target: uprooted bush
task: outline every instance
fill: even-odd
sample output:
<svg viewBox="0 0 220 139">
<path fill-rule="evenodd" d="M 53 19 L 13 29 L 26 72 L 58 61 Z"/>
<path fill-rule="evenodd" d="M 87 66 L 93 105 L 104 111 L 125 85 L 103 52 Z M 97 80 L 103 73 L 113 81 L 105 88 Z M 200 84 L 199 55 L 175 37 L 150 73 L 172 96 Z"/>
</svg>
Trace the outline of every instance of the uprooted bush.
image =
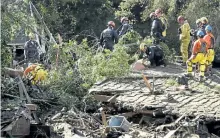
<svg viewBox="0 0 220 139">
<path fill-rule="evenodd" d="M 128 32 L 120 38 L 118 44 L 115 46 L 121 45 L 119 46 L 124 46 L 127 53 L 128 54 L 132 57 L 139 49 L 139 47 L 138 43 L 142 38 L 139 33 L 133 30 L 132 30 Z"/>
<path fill-rule="evenodd" d="M 97 104 L 94 100 L 90 102 L 91 97 L 87 96 L 88 89 L 96 82 L 105 78 L 112 77 L 121 76 L 125 75 L 129 73 L 129 69 L 130 67 L 128 63 L 129 59 L 129 55 L 126 53 L 125 48 L 120 46 L 116 46 L 114 51 L 112 53 L 108 50 L 104 50 L 104 52 L 100 52 L 96 54 L 92 47 L 89 47 L 86 39 L 79 44 L 75 41 L 70 41 L 62 46 L 59 50 L 59 58 L 58 67 L 49 72 L 49 77 L 45 84 L 50 92 L 56 93 L 59 98 L 60 103 L 67 107 L 71 107 L 71 104 L 83 109 L 87 106 L 87 108 L 92 105 Z M 54 56 L 57 51 L 59 47 L 54 47 L 52 52 L 55 54 L 51 54 Z M 54 60 L 57 58 L 53 57 L 51 58 Z M 90 104 L 84 104 L 88 102 Z M 56 63 L 55 61 L 52 63 Z"/>
<path fill-rule="evenodd" d="M 115 46 L 115 48 L 113 52 L 112 52 L 108 50 L 104 50 L 104 52 L 100 52 L 95 55 L 94 54 L 92 51 L 87 51 L 85 56 L 79 59 L 78 64 L 79 71 L 82 76 L 82 77 L 86 84 L 90 86 L 96 82 L 105 78 L 112 77 L 121 76 L 126 75 L 129 71 L 129 65 L 128 63 L 129 59 L 129 55 L 126 53 L 125 48 L 118 45 L 119 46 Z"/>
</svg>

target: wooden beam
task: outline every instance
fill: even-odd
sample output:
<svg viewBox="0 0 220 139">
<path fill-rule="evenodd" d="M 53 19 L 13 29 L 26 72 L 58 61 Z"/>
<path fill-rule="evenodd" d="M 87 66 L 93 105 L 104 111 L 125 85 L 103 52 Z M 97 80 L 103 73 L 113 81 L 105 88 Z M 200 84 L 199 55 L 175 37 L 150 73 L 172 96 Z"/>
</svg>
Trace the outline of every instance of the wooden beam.
<svg viewBox="0 0 220 139">
<path fill-rule="evenodd" d="M 143 74 L 142 74 L 144 81 L 147 87 L 150 91 L 151 93 L 153 91 L 150 84 L 147 79 L 145 75 Z"/>
<path fill-rule="evenodd" d="M 13 78 L 20 76 L 23 76 L 23 70 L 14 69 L 10 68 L 4 67 L 4 69 L 3 69 L 5 73 L 6 74 Z"/>
<path fill-rule="evenodd" d="M 164 137 L 165 138 L 171 138 L 172 136 L 172 135 L 176 134 L 174 133 L 180 129 L 180 125 L 176 130 L 172 130 L 167 133 Z"/>
<path fill-rule="evenodd" d="M 116 98 L 120 95 L 119 94 L 115 94 L 115 95 L 111 97 L 111 98 L 106 101 L 108 102 L 115 102 Z"/>
<path fill-rule="evenodd" d="M 32 104 L 31 98 L 29 96 L 26 89 L 24 84 L 20 76 L 19 77 L 19 82 L 21 85 L 23 89 L 23 91 L 29 104 Z M 40 121 L 37 116 L 35 110 L 33 113 L 34 118 L 37 123 L 41 122 Z"/>
<path fill-rule="evenodd" d="M 31 99 L 28 94 L 24 84 L 20 76 L 19 77 L 19 84 L 21 84 L 21 86 L 26 97 L 29 104 L 30 103 L 31 105 L 31 102 L 32 104 Z"/>
<path fill-rule="evenodd" d="M 99 101 L 105 102 L 109 102 L 108 101 L 111 97 L 112 96 L 102 95 L 94 95 L 94 98 Z M 112 100 L 112 102 L 116 102 L 114 101 Z"/>
</svg>

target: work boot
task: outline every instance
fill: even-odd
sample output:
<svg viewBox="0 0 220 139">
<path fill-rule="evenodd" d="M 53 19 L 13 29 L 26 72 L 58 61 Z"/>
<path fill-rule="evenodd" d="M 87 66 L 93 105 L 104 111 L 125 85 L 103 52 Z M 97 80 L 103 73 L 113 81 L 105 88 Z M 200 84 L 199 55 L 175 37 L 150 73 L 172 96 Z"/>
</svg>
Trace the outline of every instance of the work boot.
<svg viewBox="0 0 220 139">
<path fill-rule="evenodd" d="M 211 76 L 211 74 L 208 70 L 206 73 L 205 71 L 205 76 L 207 77 Z"/>
<path fill-rule="evenodd" d="M 192 73 L 187 73 L 183 75 L 186 77 L 193 77 Z"/>
<path fill-rule="evenodd" d="M 199 79 L 200 82 L 202 82 L 206 79 L 205 78 L 204 76 L 200 76 Z"/>
<path fill-rule="evenodd" d="M 186 62 L 184 62 L 180 65 L 182 66 L 186 66 Z"/>
</svg>

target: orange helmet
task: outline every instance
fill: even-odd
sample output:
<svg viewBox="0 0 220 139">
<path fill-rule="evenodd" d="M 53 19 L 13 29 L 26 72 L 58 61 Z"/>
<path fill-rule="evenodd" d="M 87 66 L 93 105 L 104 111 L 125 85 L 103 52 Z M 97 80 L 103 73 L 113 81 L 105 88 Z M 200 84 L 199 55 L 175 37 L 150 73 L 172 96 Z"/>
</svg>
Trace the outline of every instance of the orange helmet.
<svg viewBox="0 0 220 139">
<path fill-rule="evenodd" d="M 108 27 L 109 26 L 115 27 L 115 23 L 113 21 L 109 21 L 108 23 Z"/>
<path fill-rule="evenodd" d="M 179 16 L 177 19 L 178 23 L 179 22 L 182 20 L 184 20 L 184 17 L 183 16 Z"/>
<path fill-rule="evenodd" d="M 155 12 L 153 12 L 150 14 L 150 18 L 155 17 L 156 16 Z"/>
<path fill-rule="evenodd" d="M 157 14 L 162 13 L 162 9 L 161 8 L 159 8 L 156 10 L 155 11 L 156 16 Z"/>
<path fill-rule="evenodd" d="M 124 21 L 128 21 L 128 18 L 126 17 L 122 17 L 121 19 L 121 23 Z"/>
</svg>

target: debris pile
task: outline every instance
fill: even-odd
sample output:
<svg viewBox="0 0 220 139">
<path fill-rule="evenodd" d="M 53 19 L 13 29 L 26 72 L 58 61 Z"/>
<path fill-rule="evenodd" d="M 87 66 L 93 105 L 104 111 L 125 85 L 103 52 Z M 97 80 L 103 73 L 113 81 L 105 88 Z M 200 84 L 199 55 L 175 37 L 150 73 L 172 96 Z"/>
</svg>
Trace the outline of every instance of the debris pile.
<svg viewBox="0 0 220 139">
<path fill-rule="evenodd" d="M 65 138 L 69 137 L 78 137 L 99 138 L 103 137 L 110 138 L 173 138 L 197 138 L 201 137 L 206 138 L 210 137 L 215 138 L 220 137 L 220 133 L 219 100 L 219 94 L 204 93 L 200 91 L 195 91 L 189 95 L 176 91 L 175 94 L 170 93 L 164 94 L 176 87 L 175 81 L 167 78 L 151 78 L 140 75 L 140 77 L 125 78 L 114 80 L 107 80 L 102 83 L 96 88 L 89 92 L 94 94 L 94 98 L 101 102 L 96 106 L 100 108 L 90 112 L 83 112 L 74 106 L 67 108 L 59 104 L 57 98 L 48 93 L 47 95 L 41 91 L 40 87 L 34 88 L 28 85 L 26 81 L 23 82 L 17 74 L 18 77 L 12 78 L 7 77 L 2 83 L 2 90 L 3 88 L 1 107 L 1 137 L 61 137 Z M 210 110 L 208 114 L 202 115 L 204 111 L 194 111 L 194 104 L 198 109 L 202 105 L 205 109 Z M 174 108 L 179 108 L 179 112 L 175 113 Z M 194 84 L 189 84 L 191 88 L 195 84 L 200 85 L 193 81 Z M 47 108 L 46 113 L 41 110 Z M 170 99 L 176 101 L 171 103 Z M 161 98 L 166 97 L 166 101 Z M 164 90 L 162 87 L 166 87 Z"/>
<path fill-rule="evenodd" d="M 68 109 L 64 108 L 60 111 L 62 112 L 57 113 L 49 118 L 48 119 L 46 123 L 52 127 L 54 127 L 54 131 L 60 135 L 62 137 L 78 137 L 76 136 L 83 137 L 99 137 L 100 132 L 102 124 L 100 120 L 94 116 L 90 115 L 86 113 L 83 113 L 79 111 L 75 108 L 73 108 L 68 111 L 66 110 Z"/>
</svg>

